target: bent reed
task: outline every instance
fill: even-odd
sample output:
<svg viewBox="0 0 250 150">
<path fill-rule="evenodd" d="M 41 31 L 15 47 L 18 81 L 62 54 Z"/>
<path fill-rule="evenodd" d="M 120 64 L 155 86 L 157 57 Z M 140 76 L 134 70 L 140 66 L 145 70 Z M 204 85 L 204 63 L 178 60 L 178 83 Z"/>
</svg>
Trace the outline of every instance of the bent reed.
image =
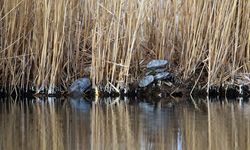
<svg viewBox="0 0 250 150">
<path fill-rule="evenodd" d="M 17 87 L 27 90 L 32 87 L 37 91 L 47 89 L 51 94 L 60 87 L 67 88 L 72 81 L 84 75 L 89 75 L 92 80 L 92 86 L 106 85 L 106 89 L 117 89 L 125 87 L 129 83 L 134 82 L 139 78 L 145 63 L 154 58 L 170 60 L 172 70 L 180 74 L 184 80 L 198 72 L 198 74 L 205 73 L 206 87 L 225 83 L 242 84 L 250 84 L 250 8 L 250 1 L 240 0 L 209 1 L 205 0 L 162 0 L 158 1 L 152 0 L 0 0 L 0 85 L 4 88 L 14 89 Z"/>
</svg>

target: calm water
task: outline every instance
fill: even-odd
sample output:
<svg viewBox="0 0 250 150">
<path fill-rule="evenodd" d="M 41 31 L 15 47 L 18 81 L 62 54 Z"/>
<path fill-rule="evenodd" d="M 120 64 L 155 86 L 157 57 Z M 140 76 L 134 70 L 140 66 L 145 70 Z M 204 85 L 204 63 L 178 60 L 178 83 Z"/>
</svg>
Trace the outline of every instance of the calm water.
<svg viewBox="0 0 250 150">
<path fill-rule="evenodd" d="M 196 108 L 186 101 L 181 101 L 175 104 L 169 104 L 168 100 L 152 104 L 144 102 L 130 104 L 129 101 L 120 101 L 117 99 L 114 101 L 106 101 L 109 105 L 90 103 L 83 100 L 74 100 L 70 99 L 66 100 L 53 99 L 41 100 L 38 99 L 34 100 L 0 100 L 0 149 L 3 150 L 59 150 L 108 149 L 127 149 L 131 150 L 136 149 L 143 149 L 206 150 L 223 150 L 240 149 L 245 150 L 250 149 L 250 104 L 238 102 L 209 102 L 199 101 Z"/>
</svg>

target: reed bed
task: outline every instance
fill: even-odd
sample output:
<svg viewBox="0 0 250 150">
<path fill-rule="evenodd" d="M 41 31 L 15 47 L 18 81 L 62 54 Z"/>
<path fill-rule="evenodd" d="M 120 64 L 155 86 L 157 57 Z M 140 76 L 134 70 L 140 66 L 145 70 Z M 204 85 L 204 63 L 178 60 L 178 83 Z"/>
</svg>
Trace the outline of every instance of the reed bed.
<svg viewBox="0 0 250 150">
<path fill-rule="evenodd" d="M 93 87 L 104 85 L 110 90 L 123 87 L 138 79 L 145 63 L 153 58 L 168 59 L 174 70 L 182 75 L 182 79 L 187 79 L 194 74 L 197 70 L 206 74 L 207 87 L 224 83 L 240 83 L 249 84 L 250 80 L 250 8 L 250 1 L 238 0 L 212 1 L 200 0 L 178 1 L 162 0 L 157 2 L 153 0 L 81 0 L 2 0 L 0 4 L 0 85 L 4 88 L 14 89 L 18 87 L 24 89 L 34 88 L 38 92 L 45 89 L 52 93 L 59 88 L 67 88 L 72 81 L 84 75 L 89 75 L 92 80 Z"/>
</svg>

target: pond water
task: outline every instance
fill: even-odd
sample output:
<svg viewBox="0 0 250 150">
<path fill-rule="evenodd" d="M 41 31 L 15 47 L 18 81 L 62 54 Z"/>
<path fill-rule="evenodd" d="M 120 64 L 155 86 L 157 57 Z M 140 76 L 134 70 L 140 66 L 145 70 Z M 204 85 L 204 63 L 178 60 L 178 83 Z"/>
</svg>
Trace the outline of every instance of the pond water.
<svg viewBox="0 0 250 150">
<path fill-rule="evenodd" d="M 245 150 L 250 149 L 250 104 L 246 102 L 236 101 L 220 101 L 212 102 L 209 100 L 198 100 L 195 108 L 190 101 L 180 101 L 172 104 L 167 100 L 163 100 L 156 103 L 138 102 L 131 103 L 132 100 L 105 100 L 110 105 L 101 104 L 97 102 L 91 103 L 82 99 L 47 99 L 43 100 L 39 99 L 31 100 L 3 100 L 0 100 L 0 150 L 58 150 L 107 149 L 130 149 L 128 150 L 139 149 L 198 150 L 223 150 L 240 149 Z"/>
</svg>

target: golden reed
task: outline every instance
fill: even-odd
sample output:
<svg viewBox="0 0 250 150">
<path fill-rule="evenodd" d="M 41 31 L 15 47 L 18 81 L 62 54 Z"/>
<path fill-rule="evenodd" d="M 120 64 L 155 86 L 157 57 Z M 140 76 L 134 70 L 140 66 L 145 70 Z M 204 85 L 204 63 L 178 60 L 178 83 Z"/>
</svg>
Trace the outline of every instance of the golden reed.
<svg viewBox="0 0 250 150">
<path fill-rule="evenodd" d="M 183 79 L 186 79 L 196 71 L 198 67 L 202 66 L 202 71 L 207 73 L 207 87 L 227 82 L 234 83 L 243 82 L 247 85 L 250 81 L 250 8 L 250 1 L 244 0 L 227 0 L 221 1 L 191 0 L 187 1 L 179 0 L 174 1 L 162 0 L 157 3 L 153 0 L 83 0 L 0 0 L 0 85 L 5 88 L 19 87 L 25 89 L 33 87 L 38 91 L 42 89 L 48 89 L 51 93 L 58 87 L 67 87 L 74 80 L 84 75 L 90 75 L 94 87 L 102 83 L 118 88 L 126 86 L 130 82 L 137 80 L 143 65 L 152 58 L 168 59 L 176 67 L 175 71 L 182 74 Z"/>
</svg>

